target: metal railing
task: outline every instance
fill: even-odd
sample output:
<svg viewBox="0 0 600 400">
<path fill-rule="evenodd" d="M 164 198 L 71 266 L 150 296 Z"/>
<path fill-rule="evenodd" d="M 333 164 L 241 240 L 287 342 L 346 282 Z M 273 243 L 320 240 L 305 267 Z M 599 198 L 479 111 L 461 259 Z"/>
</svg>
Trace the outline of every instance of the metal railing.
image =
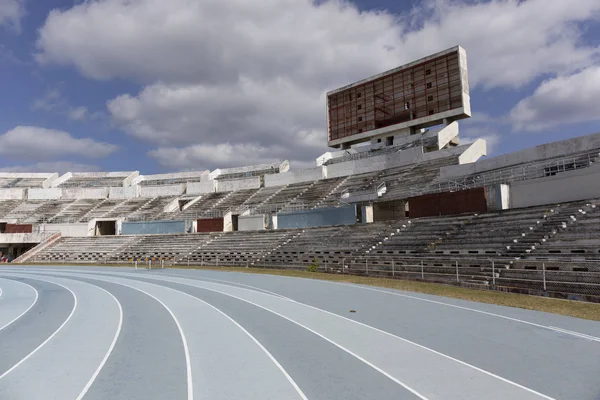
<svg viewBox="0 0 600 400">
<path fill-rule="evenodd" d="M 227 252 L 199 252 L 189 255 L 183 254 L 173 257 L 140 256 L 135 258 L 121 259 L 117 257 L 105 256 L 94 259 L 84 259 L 86 257 L 60 258 L 35 255 L 33 261 L 40 263 L 109 263 L 134 265 L 136 261 L 142 265 L 150 265 L 160 263 L 164 266 L 235 267 L 249 267 L 303 270 L 315 265 L 319 272 L 431 282 L 463 286 L 480 289 L 513 292 L 596 302 L 600 302 L 600 260 L 565 260 L 549 259 L 545 260 L 496 258 L 455 258 L 380 256 L 360 256 L 307 253 L 289 258 L 267 255 L 260 259 L 251 254 L 234 254 Z"/>
<path fill-rule="evenodd" d="M 507 168 L 484 172 L 469 176 L 456 180 L 451 180 L 426 186 L 414 187 L 410 189 L 412 196 L 421 195 L 431 193 L 467 189 L 501 183 L 520 181 L 545 177 L 568 171 L 586 168 L 592 165 L 600 155 L 599 149 L 589 152 L 548 161 L 540 161 L 516 167 Z"/>
</svg>

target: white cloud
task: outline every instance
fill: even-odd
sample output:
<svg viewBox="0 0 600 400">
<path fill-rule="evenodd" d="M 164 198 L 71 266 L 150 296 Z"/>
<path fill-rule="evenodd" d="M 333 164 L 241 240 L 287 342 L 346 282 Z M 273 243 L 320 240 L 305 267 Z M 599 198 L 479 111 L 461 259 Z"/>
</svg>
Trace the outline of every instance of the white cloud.
<svg viewBox="0 0 600 400">
<path fill-rule="evenodd" d="M 100 167 L 96 165 L 77 163 L 66 161 L 57 161 L 55 162 L 41 162 L 33 164 L 23 165 L 18 165 L 0 168 L 0 171 L 5 172 L 43 172 L 47 173 L 56 172 L 62 174 L 66 172 L 97 172 L 101 171 Z"/>
<path fill-rule="evenodd" d="M 182 148 L 160 148 L 149 152 L 149 156 L 153 158 L 161 165 L 170 169 L 177 170 L 224 167 L 229 167 L 247 165 L 252 165 L 271 162 L 279 159 L 279 156 L 285 149 L 274 147 L 266 147 L 256 144 L 237 144 L 224 143 L 213 145 L 195 145 Z"/>
<path fill-rule="evenodd" d="M 85 76 L 100 80 L 118 78 L 146 84 L 138 94 L 122 94 L 106 104 L 115 124 L 134 137 L 159 146 L 159 151 L 150 154 L 162 164 L 176 168 L 182 163 L 172 159 L 178 154 L 190 162 L 203 163 L 211 161 L 227 164 L 264 157 L 225 151 L 228 147 L 246 149 L 285 149 L 269 158 L 286 158 L 307 162 L 325 150 L 326 135 L 324 93 L 328 90 L 457 44 L 466 48 L 469 55 L 470 82 L 473 87 L 520 87 L 542 76 L 570 73 L 593 64 L 600 49 L 580 42 L 582 23 L 599 18 L 600 4 L 597 0 L 579 0 L 575 2 L 539 0 L 494 0 L 487 2 L 436 0 L 420 1 L 410 14 L 395 16 L 385 12 L 360 12 L 352 4 L 341 1 L 327 1 L 319 4 L 306 0 L 230 0 L 169 0 L 101 0 L 81 3 L 69 9 L 52 11 L 40 31 L 36 58 L 40 63 L 73 66 Z M 207 154 L 205 149 L 221 149 L 228 159 Z M 168 149 L 171 158 L 161 156 Z"/>
<path fill-rule="evenodd" d="M 65 106 L 65 102 L 59 89 L 53 88 L 54 89 L 47 90 L 43 97 L 35 99 L 32 105 L 32 108 L 38 110 L 50 111 L 58 108 L 62 108 Z"/>
<path fill-rule="evenodd" d="M 18 33 L 20 32 L 20 19 L 25 15 L 24 0 L 0 0 L 0 26 L 4 25 Z"/>
<path fill-rule="evenodd" d="M 532 95 L 523 99 L 512 109 L 510 116 L 516 130 L 538 131 L 544 129 L 563 124 L 594 121 L 600 121 L 599 103 L 600 95 L 600 66 L 595 66 L 569 76 L 562 76 L 544 81 L 535 91 Z"/>
<path fill-rule="evenodd" d="M 88 116 L 88 111 L 86 107 L 81 106 L 79 107 L 71 108 L 68 113 L 68 118 L 72 120 L 78 121 L 82 121 L 86 119 Z"/>
<path fill-rule="evenodd" d="M 0 136 L 0 155 L 7 158 L 33 160 L 52 160 L 67 155 L 84 157 L 85 158 L 103 158 L 117 151 L 118 147 L 112 144 L 99 142 L 89 138 L 78 139 L 66 132 L 38 127 L 32 126 L 18 126 Z"/>
</svg>

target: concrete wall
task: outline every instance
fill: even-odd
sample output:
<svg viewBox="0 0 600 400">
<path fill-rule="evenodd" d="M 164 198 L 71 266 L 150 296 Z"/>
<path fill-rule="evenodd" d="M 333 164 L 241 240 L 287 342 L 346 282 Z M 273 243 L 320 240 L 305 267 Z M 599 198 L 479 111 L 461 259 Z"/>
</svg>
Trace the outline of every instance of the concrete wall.
<svg viewBox="0 0 600 400">
<path fill-rule="evenodd" d="M 120 199 L 135 198 L 140 197 L 141 191 L 141 187 L 136 185 L 137 186 L 119 187 L 109 187 L 109 193 L 108 197 L 112 199 Z"/>
<path fill-rule="evenodd" d="M 35 188 L 30 188 L 32 189 L 28 189 L 28 194 L 27 198 L 30 200 L 40 200 L 57 199 L 61 198 L 62 194 L 62 189 L 58 188 L 39 189 Z"/>
<path fill-rule="evenodd" d="M 28 243 L 40 243 L 50 235 L 47 233 L 42 233 L 36 232 L 34 233 L 4 233 L 0 234 L 0 244 L 5 244 Z"/>
<path fill-rule="evenodd" d="M 261 184 L 259 175 L 256 177 L 252 177 L 239 179 L 227 180 L 222 180 L 216 181 L 216 192 L 227 192 L 240 190 L 253 189 L 259 189 Z"/>
<path fill-rule="evenodd" d="M 68 172 L 64 174 L 53 180 L 51 184 L 52 187 L 55 187 L 66 181 L 72 177 L 74 173 Z"/>
<path fill-rule="evenodd" d="M 208 180 L 209 181 L 197 182 L 188 182 L 187 187 L 186 194 L 193 195 L 198 194 L 202 194 L 214 192 L 215 190 L 216 181 Z"/>
<path fill-rule="evenodd" d="M 596 149 L 600 149 L 600 133 L 589 135 L 542 145 L 503 155 L 482 160 L 474 164 L 443 167 L 440 172 L 440 177 L 447 179 L 459 177 L 473 174 L 500 168 L 529 163 L 550 158 L 565 156 L 575 153 L 589 151 Z"/>
<path fill-rule="evenodd" d="M 185 190 L 185 184 L 177 184 L 175 185 L 153 186 L 142 186 L 140 190 L 140 196 L 143 197 L 174 196 L 183 194 Z"/>
<path fill-rule="evenodd" d="M 330 208 L 326 208 L 303 211 L 277 214 L 277 229 L 299 228 L 325 226 L 336 225 L 347 225 L 356 223 L 357 215 L 356 206 L 345 206 L 347 207 Z"/>
<path fill-rule="evenodd" d="M 186 233 L 186 221 L 148 221 L 146 222 L 122 222 L 121 229 L 121 234 L 124 235 L 149 234 L 163 234 Z"/>
<path fill-rule="evenodd" d="M 316 180 L 323 179 L 323 169 L 324 168 L 320 167 L 313 168 L 304 170 L 292 171 L 276 174 L 265 175 L 264 179 L 265 181 L 265 187 L 281 186 L 295 183 L 306 182 L 311 182 Z"/>
<path fill-rule="evenodd" d="M 238 231 L 244 231 L 265 230 L 265 215 L 259 215 L 240 216 L 238 219 Z"/>
<path fill-rule="evenodd" d="M 5 189 L 0 189 L 0 200 L 17 200 L 24 199 L 25 197 L 25 189 L 19 188 L 9 188 Z"/>
<path fill-rule="evenodd" d="M 62 236 L 67 237 L 81 237 L 89 235 L 88 223 L 74 223 L 72 224 L 42 224 L 38 226 L 37 231 L 40 232 L 49 232 L 51 233 L 60 232 Z"/>
<path fill-rule="evenodd" d="M 132 185 L 134 180 L 140 175 L 139 172 L 140 171 L 133 171 L 129 176 L 124 179 L 123 184 L 124 187 L 128 187 Z"/>
<path fill-rule="evenodd" d="M 109 191 L 108 187 L 99 187 L 97 188 L 66 188 L 62 189 L 62 199 L 103 199 L 108 197 Z"/>
<path fill-rule="evenodd" d="M 489 211 L 509 209 L 510 205 L 510 190 L 509 185 L 503 184 L 498 184 L 494 185 L 485 187 L 486 195 L 487 207 Z"/>
<path fill-rule="evenodd" d="M 596 198 L 600 198 L 600 166 L 598 164 L 588 168 L 561 173 L 555 176 L 523 181 L 514 182 L 510 186 L 510 200 L 511 208 L 525 207 L 574 201 Z"/>
<path fill-rule="evenodd" d="M 325 177 L 330 178 L 347 176 L 351 174 L 357 174 L 378 171 L 383 169 L 403 166 L 421 162 L 434 160 L 439 158 L 462 154 L 470 149 L 473 145 L 464 145 L 438 151 L 424 153 L 422 147 L 414 147 L 400 152 L 387 154 L 356 160 L 338 163 L 327 166 L 323 166 Z"/>
<path fill-rule="evenodd" d="M 42 184 L 42 188 L 51 188 L 54 181 L 54 180 L 58 179 L 59 175 L 58 173 L 54 173 L 49 176 L 46 179 Z"/>
<path fill-rule="evenodd" d="M 459 164 L 463 164 L 474 163 L 482 157 L 487 155 L 487 142 L 483 139 L 478 139 L 470 145 L 459 157 Z"/>
</svg>

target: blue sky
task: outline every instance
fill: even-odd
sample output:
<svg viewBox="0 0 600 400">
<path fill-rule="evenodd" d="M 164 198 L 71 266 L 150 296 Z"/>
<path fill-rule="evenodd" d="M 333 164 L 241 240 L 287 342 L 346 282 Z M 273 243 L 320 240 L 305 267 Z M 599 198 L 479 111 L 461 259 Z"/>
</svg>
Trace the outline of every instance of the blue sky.
<svg viewBox="0 0 600 400">
<path fill-rule="evenodd" d="M 293 0 L 168 0 L 92 0 L 85 2 L 69 0 L 0 0 L 0 169 L 33 171 L 138 170 L 149 173 L 234 166 L 289 159 L 293 168 L 308 167 L 326 148 L 324 93 L 337 87 L 460 43 L 468 52 L 473 118 L 461 124 L 461 136 L 465 141 L 486 138 L 492 156 L 539 144 L 600 131 L 600 2 L 593 0 L 570 2 L 539 0 L 430 0 L 418 1 L 358 0 L 354 2 Z"/>
</svg>

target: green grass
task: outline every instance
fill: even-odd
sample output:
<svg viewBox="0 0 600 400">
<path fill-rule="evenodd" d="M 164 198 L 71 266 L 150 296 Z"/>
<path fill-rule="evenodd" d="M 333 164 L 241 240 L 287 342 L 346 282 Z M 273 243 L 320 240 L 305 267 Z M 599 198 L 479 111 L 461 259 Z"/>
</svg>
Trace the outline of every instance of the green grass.
<svg viewBox="0 0 600 400">
<path fill-rule="evenodd" d="M 473 301 L 552 313 L 591 320 L 600 321 L 600 304 L 510 293 L 488 290 L 479 290 L 442 284 L 383 278 L 321 273 L 296 270 L 234 267 L 218 267 L 178 266 L 176 268 L 213 270 L 294 277 L 349 283 L 396 289 Z M 106 266 L 113 266 L 132 267 L 132 264 L 114 264 Z M 92 264 L 89 266 L 100 266 L 105 264 Z M 140 264 L 140 268 L 144 268 L 144 265 Z M 154 268 L 160 268 L 157 264 Z"/>
</svg>

